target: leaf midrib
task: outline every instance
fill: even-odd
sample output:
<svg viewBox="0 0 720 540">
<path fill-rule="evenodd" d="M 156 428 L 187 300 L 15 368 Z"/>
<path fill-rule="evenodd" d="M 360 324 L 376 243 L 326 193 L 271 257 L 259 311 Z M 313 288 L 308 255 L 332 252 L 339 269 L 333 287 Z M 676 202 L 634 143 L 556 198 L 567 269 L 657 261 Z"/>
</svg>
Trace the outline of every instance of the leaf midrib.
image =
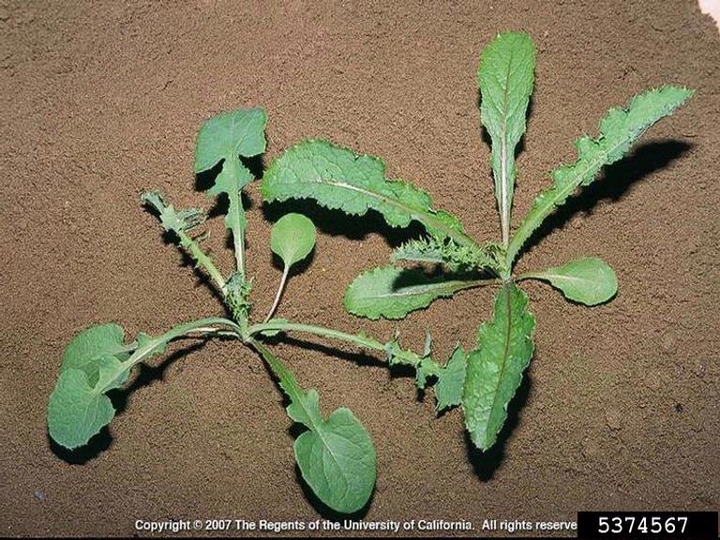
<svg viewBox="0 0 720 540">
<path fill-rule="evenodd" d="M 511 310 L 510 289 L 508 284 L 503 285 L 503 293 L 505 297 L 507 314 L 506 319 L 507 324 L 505 338 L 503 356 L 501 368 L 493 394 L 493 400 L 490 412 L 491 417 L 496 407 L 499 394 L 499 389 L 507 366 L 511 342 L 512 316 Z M 486 427 L 486 436 L 491 433 L 491 418 L 488 418 L 488 421 Z"/>
<path fill-rule="evenodd" d="M 453 292 L 462 289 L 481 285 L 476 282 L 454 281 L 444 283 L 423 285 L 419 285 L 404 287 L 388 293 L 376 294 L 366 298 L 396 298 L 408 297 L 431 293 L 448 292 Z"/>
<path fill-rule="evenodd" d="M 422 211 L 421 209 L 404 204 L 398 200 L 358 186 L 345 182 L 326 179 L 322 177 L 318 177 L 314 183 L 324 184 L 357 192 L 362 194 L 379 200 L 403 211 L 410 215 L 412 220 L 413 219 L 430 224 L 434 228 L 440 230 L 447 236 L 459 244 L 470 247 L 480 247 L 475 240 L 463 233 L 449 226 L 430 213 Z"/>
<path fill-rule="evenodd" d="M 509 83 L 513 54 L 513 49 L 511 47 L 507 65 L 503 95 L 502 131 L 501 136 L 501 197 L 502 227 L 503 243 L 506 247 L 508 242 L 509 217 L 510 218 L 509 208 L 507 179 L 508 175 L 507 150 L 507 136 L 509 89 Z"/>
</svg>

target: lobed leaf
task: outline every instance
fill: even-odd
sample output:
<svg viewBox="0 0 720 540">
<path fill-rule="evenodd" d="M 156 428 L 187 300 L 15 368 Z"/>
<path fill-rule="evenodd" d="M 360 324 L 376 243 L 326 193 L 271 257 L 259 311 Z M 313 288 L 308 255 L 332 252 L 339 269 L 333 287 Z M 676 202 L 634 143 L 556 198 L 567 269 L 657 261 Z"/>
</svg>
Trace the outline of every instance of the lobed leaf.
<svg viewBox="0 0 720 540">
<path fill-rule="evenodd" d="M 265 153 L 266 143 L 264 132 L 268 117 L 262 108 L 252 108 L 250 109 L 241 109 L 220 114 L 206 121 L 201 128 L 197 136 L 194 166 L 195 173 L 200 173 L 213 168 L 222 160 L 236 160 L 238 155 L 250 157 Z"/>
<path fill-rule="evenodd" d="M 552 267 L 540 272 L 532 272 L 525 277 L 548 281 L 556 288 L 560 290 L 566 298 L 589 306 L 593 306 L 608 301 L 617 293 L 618 285 L 616 274 L 606 262 L 598 258 L 582 258 L 558 267 Z"/>
<path fill-rule="evenodd" d="M 487 450 L 496 442 L 497 436 L 507 417 L 507 407 L 521 382 L 523 373 L 529 364 L 533 353 L 532 333 L 535 325 L 535 317 L 527 310 L 528 298 L 513 282 L 507 282 L 498 292 L 495 302 L 492 320 L 481 325 L 478 334 L 478 348 L 468 353 L 467 362 L 467 370 L 463 395 L 463 405 L 466 427 L 474 444 L 482 450 Z"/>
<path fill-rule="evenodd" d="M 141 200 L 146 204 L 150 205 L 158 212 L 161 223 L 165 231 L 172 231 L 179 235 L 190 230 L 205 221 L 205 215 L 201 210 L 195 209 L 189 209 L 178 211 L 175 210 L 173 205 L 166 204 L 162 196 L 159 192 L 144 192 L 141 196 Z"/>
<path fill-rule="evenodd" d="M 370 209 L 380 213 L 388 224 L 394 227 L 407 227 L 412 220 L 420 221 L 432 235 L 442 237 L 450 237 L 462 244 L 476 244 L 464 232 L 458 219 L 450 213 L 432 210 L 432 200 L 428 194 L 409 183 L 397 180 L 392 182 L 385 178 L 385 165 L 380 159 L 367 155 L 357 155 L 348 149 L 337 146 L 323 140 L 308 140 L 291 147 L 279 158 L 274 161 L 263 177 L 261 187 L 263 197 L 267 202 L 309 198 L 314 199 L 321 205 L 331 209 L 339 209 L 350 215 L 363 215 Z"/>
<path fill-rule="evenodd" d="M 192 209 L 176 211 L 173 206 L 166 204 L 159 192 L 144 192 L 141 196 L 141 200 L 152 207 L 158 212 L 161 223 L 165 231 L 173 231 L 178 238 L 180 246 L 184 249 L 196 263 L 196 268 L 203 268 L 212 279 L 220 291 L 225 294 L 226 286 L 225 279 L 216 267 L 211 259 L 202 249 L 199 243 L 201 238 L 193 238 L 187 233 L 194 227 L 205 221 L 205 216 L 200 210 Z"/>
<path fill-rule="evenodd" d="M 50 398 L 48 406 L 48 430 L 54 441 L 67 448 L 73 449 L 85 444 L 114 418 L 114 409 L 105 392 L 119 387 L 126 382 L 129 376 L 128 349 L 135 347 L 123 345 L 124 330 L 119 325 L 112 323 L 94 326 L 86 329 L 73 338 L 64 351 L 60 374 Z"/>
<path fill-rule="evenodd" d="M 515 149 L 526 129 L 526 117 L 529 100 L 533 90 L 535 59 L 535 49 L 531 38 L 525 33 L 508 32 L 500 34 L 483 49 L 477 75 L 478 86 L 481 94 L 481 120 L 491 138 L 492 164 L 495 193 L 503 227 L 503 242 L 507 245 L 515 179 Z"/>
<path fill-rule="evenodd" d="M 586 135 L 582 137 L 575 143 L 578 153 L 577 161 L 571 165 L 564 165 L 552 172 L 553 186 L 541 193 L 535 200 L 530 210 L 512 238 L 507 251 L 507 267 L 511 266 L 519 251 L 532 234 L 555 208 L 565 203 L 568 198 L 578 187 L 587 185 L 593 181 L 602 167 L 618 161 L 645 132 L 660 119 L 671 114 L 693 95 L 693 91 L 683 87 L 665 86 L 634 96 L 626 109 L 614 108 L 609 110 L 600 122 L 600 136 L 595 140 Z"/>
<path fill-rule="evenodd" d="M 501 262 L 504 258 L 501 246 L 491 241 L 476 247 L 472 246 L 459 245 L 450 239 L 439 239 L 432 237 L 409 240 L 394 250 L 391 256 L 391 261 L 411 261 L 415 262 L 441 264 L 454 271 L 490 270 L 498 274 L 501 270 Z"/>
<path fill-rule="evenodd" d="M 288 268 L 307 257 L 315 246 L 316 238 L 316 230 L 312 221 L 304 215 L 295 213 L 291 213 L 283 216 L 275 223 L 271 231 L 271 250 L 280 257 Z"/>
<path fill-rule="evenodd" d="M 242 204 L 241 190 L 253 180 L 253 175 L 240 161 L 239 156 L 248 157 L 259 155 L 265 151 L 266 143 L 264 132 L 267 121 L 266 112 L 259 108 L 237 110 L 221 114 L 206 121 L 201 128 L 197 137 L 195 155 L 195 172 L 200 173 L 211 169 L 222 161 L 222 168 L 215 178 L 213 186 L 208 190 L 208 195 L 215 196 L 225 193 L 229 201 L 228 212 L 224 221 L 227 228 L 232 232 L 237 263 L 237 271 L 244 277 L 244 237 L 247 221 Z M 233 299 L 237 302 L 242 300 Z"/>
<path fill-rule="evenodd" d="M 445 366 L 437 372 L 437 381 L 434 386 L 437 403 L 436 404 L 436 411 L 442 411 L 450 407 L 461 405 L 463 396 L 467 365 L 467 356 L 464 350 L 458 345 Z"/>
<path fill-rule="evenodd" d="M 280 386 L 290 399 L 287 409 L 287 416 L 309 429 L 298 436 L 294 444 L 295 458 L 304 479 L 321 501 L 337 512 L 349 514 L 357 511 L 366 505 L 372 493 L 376 479 L 376 453 L 369 434 L 362 424 L 349 409 L 342 407 L 334 410 L 325 421 L 320 411 L 318 393 L 313 389 L 306 392 L 297 384 L 294 374 L 288 369 L 261 343 L 253 341 L 254 345 L 279 379 Z"/>
<path fill-rule="evenodd" d="M 207 318 L 176 326 L 157 338 L 140 332 L 135 343 L 123 346 L 123 329 L 115 324 L 107 324 L 91 327 L 78 334 L 65 349 L 60 374 L 48 403 L 48 430 L 54 441 L 67 448 L 73 449 L 88 443 L 90 439 L 112 420 L 114 412 L 111 402 L 105 395 L 108 391 L 118 388 L 127 382 L 132 366 L 154 355 L 162 353 L 170 341 L 187 333 L 215 324 L 238 328 L 234 322 L 219 318 Z"/>
<path fill-rule="evenodd" d="M 116 357 L 123 360 L 129 356 L 123 343 L 124 331 L 118 324 L 110 323 L 90 327 L 82 331 L 69 343 L 64 352 L 61 367 L 61 373 L 67 370 L 74 369 L 83 371 L 86 375 L 91 386 L 95 385 L 98 379 L 101 360 L 105 357 Z"/>
<path fill-rule="evenodd" d="M 390 266 L 373 269 L 360 274 L 346 290 L 344 301 L 346 309 L 352 314 L 376 320 L 381 317 L 389 319 L 401 319 L 412 311 L 424 308 L 440 297 L 449 297 L 459 290 L 478 286 L 478 281 L 450 280 L 447 276 L 429 277 L 420 269 L 411 269 L 395 268 Z"/>
</svg>

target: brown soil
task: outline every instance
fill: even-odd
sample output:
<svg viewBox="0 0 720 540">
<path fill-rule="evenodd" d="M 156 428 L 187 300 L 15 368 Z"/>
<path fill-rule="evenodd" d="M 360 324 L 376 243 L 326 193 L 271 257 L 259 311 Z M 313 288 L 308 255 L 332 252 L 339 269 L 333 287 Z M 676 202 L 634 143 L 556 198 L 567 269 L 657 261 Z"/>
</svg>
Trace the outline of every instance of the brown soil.
<svg viewBox="0 0 720 540">
<path fill-rule="evenodd" d="M 380 357 L 351 355 L 298 343 L 276 345 L 303 385 L 319 389 L 325 412 L 343 404 L 355 411 L 371 432 L 379 455 L 377 488 L 367 512 L 359 516 L 371 521 L 425 519 L 470 520 L 478 531 L 484 519 L 572 521 L 579 509 L 717 510 L 720 505 L 718 318 L 719 282 L 720 43 L 716 28 L 691 0 L 628 2 L 525 2 L 383 3 L 243 2 L 200 0 L 192 2 L 6 2 L 0 8 L 2 121 L 2 318 L 0 388 L 0 535 L 133 535 L 136 520 L 219 518 L 310 522 L 321 516 L 297 478 L 282 397 L 258 357 L 235 343 L 213 342 L 181 355 L 182 345 L 142 370 L 128 390 L 113 396 L 121 413 L 87 450 L 71 455 L 48 442 L 45 414 L 65 344 L 85 326 L 115 320 L 133 337 L 139 330 L 158 334 L 176 323 L 223 311 L 173 246 L 163 244 L 157 220 L 138 205 L 140 192 L 157 187 L 179 207 L 210 204 L 195 188 L 192 166 L 195 131 L 208 116 L 240 106 L 264 106 L 269 113 L 267 162 L 300 138 L 321 137 L 386 159 L 390 176 L 410 179 L 433 194 L 438 206 L 454 210 L 477 238 L 496 238 L 498 228 L 489 176 L 489 147 L 480 139 L 474 76 L 480 49 L 500 29 L 525 29 L 538 47 L 535 94 L 520 169 L 514 215 L 522 216 L 556 164 L 574 159 L 571 141 L 584 132 L 594 133 L 602 112 L 641 90 L 664 83 L 685 84 L 698 90 L 688 106 L 656 127 L 637 150 L 560 213 L 518 265 L 520 270 L 555 265 L 581 255 L 601 255 L 617 270 L 621 289 L 614 301 L 592 310 L 565 302 L 557 292 L 540 284 L 526 284 L 537 320 L 536 353 L 499 445 L 485 455 L 468 449 L 460 410 L 435 418 L 431 396 L 419 401 L 407 373 L 391 376 Z M 387 263 L 391 244 L 402 238 L 371 219 L 349 220 L 335 213 L 317 211 L 322 233 L 308 270 L 290 281 L 280 313 L 284 317 L 387 337 L 398 327 L 404 344 L 419 350 L 425 329 L 432 330 L 438 356 L 445 359 L 457 341 L 470 346 L 478 323 L 490 316 L 492 290 L 476 290 L 436 304 L 400 323 L 361 321 L 343 312 L 343 288 L 363 269 Z M 248 238 L 258 313 L 269 307 L 279 275 L 268 250 L 269 221 L 288 208 L 263 210 L 257 188 L 251 187 Z M 216 218 L 208 244 L 224 269 L 231 268 L 222 222 Z"/>
</svg>

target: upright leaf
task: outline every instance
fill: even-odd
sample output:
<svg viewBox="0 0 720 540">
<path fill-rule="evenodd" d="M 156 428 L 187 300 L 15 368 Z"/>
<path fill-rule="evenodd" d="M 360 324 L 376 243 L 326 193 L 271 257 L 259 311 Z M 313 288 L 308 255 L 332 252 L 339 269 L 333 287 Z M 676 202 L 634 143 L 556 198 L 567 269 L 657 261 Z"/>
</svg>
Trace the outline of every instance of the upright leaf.
<svg viewBox="0 0 720 540">
<path fill-rule="evenodd" d="M 273 316 L 282 295 L 291 266 L 307 257 L 315 246 L 316 236 L 316 230 L 312 221 L 302 214 L 291 213 L 283 216 L 273 227 L 271 233 L 271 249 L 283 260 L 284 268 L 280 284 L 273 304 L 265 319 L 265 323 Z"/>
<path fill-rule="evenodd" d="M 468 354 L 463 400 L 466 427 L 475 445 L 482 450 L 487 450 L 496 442 L 497 436 L 507 417 L 507 408 L 521 382 L 523 373 L 529 364 L 533 353 L 532 333 L 535 325 L 535 317 L 527 310 L 528 298 L 513 282 L 507 282 L 498 292 L 495 302 L 492 320 L 481 325 L 478 334 L 478 348 Z"/>
<path fill-rule="evenodd" d="M 259 107 L 249 109 L 240 109 L 220 114 L 206 121 L 201 128 L 197 138 L 194 167 L 196 174 L 211 169 L 222 160 L 236 160 L 238 155 L 249 157 L 259 155 L 265 151 L 266 143 L 264 135 L 267 118 L 265 111 Z"/>
<path fill-rule="evenodd" d="M 165 231 L 172 231 L 179 235 L 183 232 L 188 232 L 205 221 L 205 216 L 201 210 L 195 209 L 189 209 L 176 211 L 172 204 L 167 205 L 162 196 L 159 192 L 154 191 L 152 192 L 144 192 L 141 196 L 141 200 L 152 207 L 158 212 L 161 223 Z"/>
<path fill-rule="evenodd" d="M 212 260 L 202 249 L 198 240 L 191 237 L 188 233 L 195 227 L 205 221 L 205 216 L 202 211 L 195 209 L 189 209 L 176 211 L 172 204 L 166 204 L 160 192 L 144 192 L 141 196 L 141 200 L 153 208 L 158 212 L 161 223 L 165 231 L 172 231 L 177 235 L 180 244 L 196 262 L 196 266 L 204 269 L 212 279 L 220 291 L 225 295 L 226 285 L 224 277 L 215 266 Z"/>
<path fill-rule="evenodd" d="M 447 276 L 429 277 L 420 269 L 408 269 L 389 267 L 381 267 L 362 273 L 353 281 L 346 291 L 344 300 L 346 309 L 352 314 L 373 319 L 383 317 L 389 319 L 401 319 L 412 311 L 424 308 L 440 297 L 449 297 L 459 290 L 480 286 L 480 282 L 476 280 L 456 280 Z"/>
<path fill-rule="evenodd" d="M 310 198 L 327 208 L 339 209 L 348 214 L 361 215 L 372 209 L 382 214 L 388 224 L 394 227 L 405 227 L 413 220 L 419 221 L 435 236 L 451 238 L 460 245 L 476 245 L 475 241 L 465 234 L 458 219 L 447 212 L 433 210 L 431 196 L 411 184 L 399 180 L 390 181 L 385 178 L 385 165 L 380 159 L 367 155 L 356 155 L 351 150 L 337 146 L 322 140 L 308 140 L 291 147 L 278 159 L 274 161 L 264 175 L 262 181 L 262 196 L 267 201 Z"/>
<path fill-rule="evenodd" d="M 578 187 L 587 185 L 593 181 L 602 167 L 616 162 L 628 152 L 634 142 L 642 136 L 651 126 L 664 117 L 671 114 L 692 96 L 693 91 L 683 87 L 665 86 L 634 96 L 626 109 L 616 108 L 610 109 L 600 122 L 600 136 L 595 140 L 586 135 L 582 137 L 575 143 L 578 153 L 577 161 L 571 165 L 564 165 L 552 172 L 553 185 L 538 196 L 510 242 L 507 252 L 507 267 L 511 266 L 519 251 L 532 234 L 555 208 L 563 204 Z"/>
<path fill-rule="evenodd" d="M 556 288 L 560 290 L 566 298 L 589 306 L 593 306 L 610 300 L 617 292 L 618 284 L 616 275 L 612 268 L 604 261 L 598 258 L 583 258 L 566 263 L 562 266 L 548 268 L 544 271 L 525 274 L 521 278 L 530 278 L 548 281 Z"/>
<path fill-rule="evenodd" d="M 238 270 L 244 277 L 244 234 L 247 222 L 242 204 L 241 189 L 253 180 L 252 174 L 240 161 L 239 156 L 248 157 L 259 155 L 265 151 L 266 144 L 264 132 L 267 121 L 266 112 L 260 108 L 242 109 L 224 113 L 210 119 L 203 124 L 197 136 L 194 169 L 197 174 L 213 168 L 222 161 L 222 168 L 214 180 L 214 184 L 208 191 L 209 195 L 227 194 L 229 201 L 228 213 L 225 219 L 226 227 L 232 231 Z"/>
<path fill-rule="evenodd" d="M 515 149 L 526 129 L 526 114 L 533 87 L 535 60 L 535 50 L 533 42 L 527 34 L 510 32 L 498 35 L 483 51 L 477 75 L 478 84 L 481 95 L 481 120 L 491 138 L 492 148 L 492 164 L 495 192 L 501 219 L 503 245 L 507 246 L 509 239 L 509 230 L 515 179 Z"/>
<path fill-rule="evenodd" d="M 368 432 L 349 409 L 342 407 L 334 410 L 325 421 L 319 409 L 319 396 L 315 390 L 304 391 L 298 384 L 293 373 L 288 369 L 260 342 L 253 341 L 253 345 L 268 364 L 279 380 L 281 387 L 290 400 L 287 410 L 288 417 L 309 429 L 297 438 L 294 447 L 296 460 L 304 479 L 321 501 L 337 512 L 349 514 L 357 511 L 366 505 L 372 493 L 376 479 L 376 453 Z"/>
</svg>

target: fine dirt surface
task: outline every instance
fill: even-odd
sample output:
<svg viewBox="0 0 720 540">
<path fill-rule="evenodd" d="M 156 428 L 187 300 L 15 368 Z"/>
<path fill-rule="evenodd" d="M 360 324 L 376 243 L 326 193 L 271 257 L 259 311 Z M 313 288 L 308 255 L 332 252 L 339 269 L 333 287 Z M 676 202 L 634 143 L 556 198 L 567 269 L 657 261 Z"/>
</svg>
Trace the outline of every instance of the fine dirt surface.
<svg viewBox="0 0 720 540">
<path fill-rule="evenodd" d="M 713 22 L 691 1 L 519 1 L 497 2 L 193 2 L 9 2 L 0 7 L 1 164 L 2 331 L 0 349 L 0 535 L 134 535 L 136 520 L 219 518 L 308 522 L 333 515 L 317 506 L 299 480 L 292 456 L 293 436 L 279 390 L 256 355 L 234 342 L 211 342 L 183 354 L 182 342 L 138 372 L 129 389 L 112 396 L 120 414 L 83 452 L 68 453 L 49 442 L 45 411 L 66 343 L 85 326 L 113 321 L 123 325 L 130 340 L 140 331 L 159 334 L 178 322 L 224 313 L 217 300 L 173 246 L 163 242 L 158 221 L 138 204 L 141 191 L 157 187 L 178 207 L 212 205 L 195 187 L 192 165 L 195 132 L 207 117 L 236 107 L 263 106 L 269 112 L 267 163 L 296 140 L 318 136 L 386 159 L 389 177 L 409 179 L 433 194 L 438 207 L 455 210 L 476 238 L 497 238 L 499 230 L 489 174 L 489 148 L 480 136 L 475 77 L 479 51 L 500 29 L 522 29 L 532 34 L 538 49 L 535 93 L 519 169 L 514 215 L 521 218 L 555 166 L 575 159 L 572 141 L 586 132 L 594 135 L 603 112 L 645 89 L 665 83 L 684 84 L 698 91 L 686 107 L 656 126 L 637 149 L 555 216 L 519 262 L 518 271 L 552 266 L 583 255 L 603 256 L 617 271 L 621 291 L 611 303 L 591 309 L 566 302 L 559 293 L 539 283 L 525 283 L 537 321 L 535 355 L 498 445 L 485 455 L 469 449 L 460 410 L 435 418 L 432 394 L 418 400 L 410 375 L 388 372 L 381 357 L 296 342 L 274 345 L 305 387 L 318 388 L 324 412 L 346 404 L 361 418 L 373 436 L 378 452 L 378 485 L 369 507 L 354 519 L 470 521 L 479 535 L 483 520 L 565 521 L 582 509 L 717 510 L 720 505 L 719 265 L 720 40 Z M 421 350 L 426 328 L 433 333 L 437 358 L 444 360 L 458 341 L 470 348 L 478 323 L 490 317 L 493 290 L 479 288 L 442 301 L 400 322 L 366 322 L 343 312 L 342 291 L 361 270 L 387 263 L 391 248 L 408 235 L 385 228 L 376 217 L 352 219 L 310 206 L 294 206 L 308 211 L 320 228 L 316 252 L 305 272 L 291 279 L 278 316 L 389 338 L 398 327 L 403 345 Z M 290 206 L 263 208 L 256 183 L 249 188 L 249 258 L 258 317 L 269 308 L 280 276 L 268 249 L 270 223 Z M 221 219 L 212 220 L 206 245 L 228 272 L 233 263 Z"/>
</svg>

